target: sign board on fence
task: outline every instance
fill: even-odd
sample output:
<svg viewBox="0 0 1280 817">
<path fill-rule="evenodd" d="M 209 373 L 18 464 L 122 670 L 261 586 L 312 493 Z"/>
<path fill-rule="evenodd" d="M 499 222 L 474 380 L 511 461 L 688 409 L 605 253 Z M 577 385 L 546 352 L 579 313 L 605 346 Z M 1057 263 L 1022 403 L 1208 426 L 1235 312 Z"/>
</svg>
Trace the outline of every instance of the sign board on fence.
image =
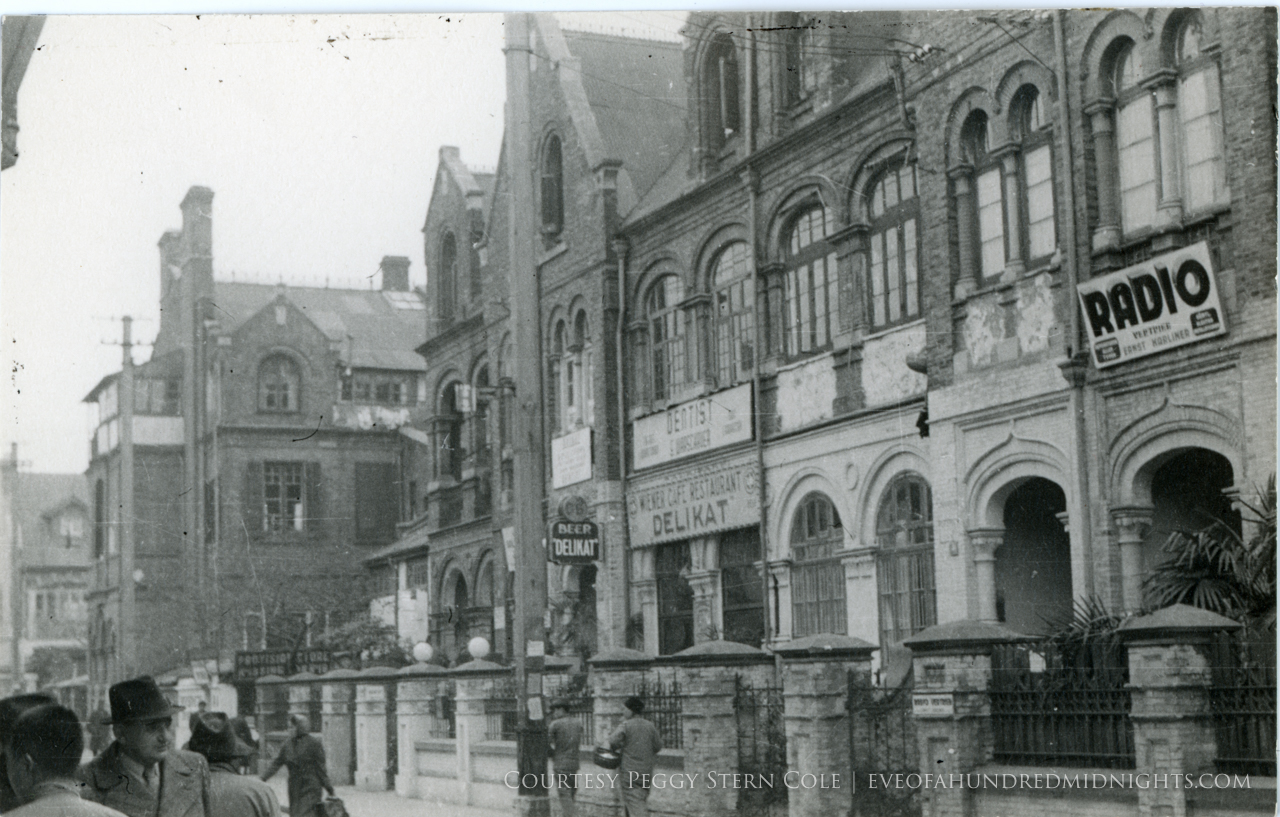
<svg viewBox="0 0 1280 817">
<path fill-rule="evenodd" d="M 948 716 L 954 714 L 954 701 L 953 694 L 913 694 L 912 699 L 913 716 Z"/>
<path fill-rule="evenodd" d="M 1142 263 L 1080 283 L 1078 290 L 1095 365 L 1100 369 L 1201 341 L 1226 332 L 1210 251 L 1207 242 L 1200 243 L 1160 255 Z"/>
<path fill-rule="evenodd" d="M 575 522 L 564 520 L 558 520 L 551 523 L 548 555 L 552 561 L 562 564 L 577 564 L 588 563 L 598 560 L 600 555 L 600 541 L 598 525 L 591 521 Z"/>
<path fill-rule="evenodd" d="M 319 649 L 295 650 L 240 651 L 236 653 L 234 681 L 245 682 L 269 675 L 285 677 L 304 671 L 319 675 L 329 671 L 331 667 L 331 655 L 327 650 Z"/>
<path fill-rule="evenodd" d="M 672 407 L 661 413 L 638 419 L 634 424 L 634 468 L 638 470 L 753 438 L 750 383 L 739 386 Z"/>
</svg>

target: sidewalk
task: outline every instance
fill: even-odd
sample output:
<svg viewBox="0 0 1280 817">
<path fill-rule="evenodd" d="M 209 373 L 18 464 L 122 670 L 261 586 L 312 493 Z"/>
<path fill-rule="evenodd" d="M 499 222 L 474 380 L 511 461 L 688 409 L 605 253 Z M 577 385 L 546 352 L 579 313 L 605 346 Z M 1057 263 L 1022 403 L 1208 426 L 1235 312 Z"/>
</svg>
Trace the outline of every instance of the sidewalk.
<svg viewBox="0 0 1280 817">
<path fill-rule="evenodd" d="M 426 815 L 433 817 L 514 817 L 509 810 L 499 810 L 418 799 L 398 797 L 394 791 L 378 792 L 365 792 L 352 787 L 338 786 L 336 790 L 337 797 L 342 799 L 351 817 L 422 817 Z M 287 805 L 287 771 L 282 769 L 268 784 L 274 789 L 283 810 Z"/>
</svg>

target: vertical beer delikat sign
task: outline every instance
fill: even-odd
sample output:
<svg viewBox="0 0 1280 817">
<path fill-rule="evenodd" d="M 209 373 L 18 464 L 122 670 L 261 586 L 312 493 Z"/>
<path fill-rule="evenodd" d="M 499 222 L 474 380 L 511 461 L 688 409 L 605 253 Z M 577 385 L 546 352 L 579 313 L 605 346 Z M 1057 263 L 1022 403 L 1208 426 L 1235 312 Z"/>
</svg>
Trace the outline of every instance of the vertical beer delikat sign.
<svg viewBox="0 0 1280 817">
<path fill-rule="evenodd" d="M 1139 264 L 1078 284 L 1078 291 L 1095 364 L 1100 369 L 1225 334 L 1226 328 L 1210 253 L 1206 241 L 1161 255 Z"/>
</svg>

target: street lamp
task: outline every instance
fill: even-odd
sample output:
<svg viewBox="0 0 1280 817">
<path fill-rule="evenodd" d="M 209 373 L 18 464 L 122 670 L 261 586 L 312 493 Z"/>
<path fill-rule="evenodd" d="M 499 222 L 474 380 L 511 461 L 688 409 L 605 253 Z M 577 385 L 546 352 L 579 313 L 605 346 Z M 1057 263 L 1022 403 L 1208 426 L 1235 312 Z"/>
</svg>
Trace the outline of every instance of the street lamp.
<svg viewBox="0 0 1280 817">
<path fill-rule="evenodd" d="M 482 637 L 478 636 L 471 639 L 468 643 L 467 648 L 469 653 L 474 660 L 483 660 L 490 652 L 490 646 L 487 640 Z"/>
<path fill-rule="evenodd" d="M 429 663 L 434 654 L 434 649 L 430 644 L 424 641 L 416 644 L 413 648 L 412 652 L 414 659 L 420 663 Z"/>
</svg>

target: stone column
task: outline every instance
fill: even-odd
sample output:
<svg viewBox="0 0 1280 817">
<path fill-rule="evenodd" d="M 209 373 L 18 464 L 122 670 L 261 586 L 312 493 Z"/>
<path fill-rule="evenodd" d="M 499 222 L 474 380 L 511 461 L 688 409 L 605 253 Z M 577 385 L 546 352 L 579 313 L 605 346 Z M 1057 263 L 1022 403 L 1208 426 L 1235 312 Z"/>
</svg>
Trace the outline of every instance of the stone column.
<svg viewBox="0 0 1280 817">
<path fill-rule="evenodd" d="M 336 669 L 320 677 L 322 700 L 321 737 L 326 753 L 329 775 L 334 785 L 352 785 L 354 781 L 355 759 L 355 680 L 359 673 L 349 669 Z"/>
<path fill-rule="evenodd" d="M 386 791 L 389 787 L 389 728 L 387 706 L 388 702 L 387 683 L 394 678 L 394 670 L 384 667 L 373 667 L 358 673 L 355 685 L 356 768 L 355 773 L 355 787 L 365 791 Z"/>
<path fill-rule="evenodd" d="M 688 813 L 713 817 L 736 815 L 739 791 L 732 786 L 732 778 L 720 778 L 722 774 L 731 776 L 738 771 L 737 726 L 734 705 L 736 679 L 739 674 L 750 676 L 768 669 L 769 656 L 761 650 L 735 642 L 711 641 L 687 649 L 667 659 L 675 666 L 682 704 L 684 770 L 685 774 L 701 774 L 700 784 L 689 791 Z M 710 772 L 717 774 L 717 784 L 714 788 L 705 782 Z"/>
<path fill-rule="evenodd" d="M 1176 605 L 1122 623 L 1118 633 L 1127 645 L 1136 766 L 1135 774 L 1167 775 L 1166 781 L 1179 781 L 1187 774 L 1197 780 L 1201 773 L 1214 771 L 1216 739 L 1209 701 L 1212 686 L 1210 636 L 1217 631 L 1238 629 L 1241 625 L 1222 616 L 1185 605 Z M 1199 810 L 1187 807 L 1188 788 L 1171 783 L 1137 788 L 1139 815 L 1185 815 Z M 1270 808 L 1276 803 L 1272 791 Z"/>
<path fill-rule="evenodd" d="M 914 684 L 913 699 L 921 775 L 963 775 L 989 763 L 993 755 L 993 731 L 989 690 L 991 679 L 991 655 L 994 644 L 1023 641 L 1028 639 L 996 622 L 965 620 L 936 625 L 905 639 L 903 643 L 912 651 Z M 962 786 L 947 788 L 927 788 L 922 791 L 924 815 L 975 815 L 975 790 Z"/>
<path fill-rule="evenodd" d="M 975 571 L 975 589 L 977 601 L 977 616 L 980 621 L 997 622 L 997 614 L 995 578 L 995 552 L 1003 544 L 1004 529 L 1000 528 L 975 529 L 967 532 L 971 548 Z"/>
<path fill-rule="evenodd" d="M 510 676 L 511 669 L 483 660 L 472 660 L 448 672 L 455 678 L 455 702 L 456 748 L 458 760 L 457 779 L 462 788 L 464 803 L 469 805 L 473 803 L 471 760 L 471 745 L 486 740 L 485 702 L 493 696 L 498 681 Z"/>
<path fill-rule="evenodd" d="M 857 638 L 837 635 L 817 635 L 789 642 L 775 649 L 783 658 L 783 687 L 788 770 L 817 776 L 825 785 L 811 788 L 803 787 L 787 790 L 789 817 L 844 817 L 850 810 L 850 791 L 866 783 L 852 779 L 847 701 L 850 672 L 857 673 L 870 685 L 871 654 L 878 646 Z"/>
<path fill-rule="evenodd" d="M 692 569 L 687 580 L 693 593 L 694 633 L 694 642 L 699 643 L 722 637 L 723 623 L 719 611 L 719 578 L 717 546 L 718 540 L 713 536 L 696 538 L 691 541 L 691 555 Z"/>
<path fill-rule="evenodd" d="M 967 298 L 977 287 L 978 254 L 975 193 L 973 186 L 973 167 L 968 164 L 960 164 L 947 171 L 953 183 L 958 229 L 959 276 L 955 286 L 954 296 L 958 301 Z"/>
<path fill-rule="evenodd" d="M 1095 161 L 1098 221 L 1092 237 L 1092 246 L 1095 253 L 1119 250 L 1121 240 L 1118 193 L 1119 182 L 1115 139 L 1114 120 L 1115 101 L 1111 99 L 1099 99 L 1085 106 L 1084 113 L 1090 117 Z"/>
<path fill-rule="evenodd" d="M 768 569 L 771 580 L 771 596 L 765 599 L 766 605 L 774 606 L 774 615 L 772 618 L 777 634 L 768 634 L 767 640 L 772 643 L 784 642 L 790 639 L 792 631 L 792 613 L 789 580 L 792 563 L 790 559 L 768 561 Z"/>
<path fill-rule="evenodd" d="M 1181 196 L 1180 171 L 1181 160 L 1180 139 L 1181 124 L 1178 120 L 1177 109 L 1177 74 L 1171 69 L 1163 69 L 1146 86 L 1154 91 L 1157 116 L 1160 177 L 1160 193 L 1157 216 L 1157 226 L 1181 228 L 1183 205 Z"/>
<path fill-rule="evenodd" d="M 1022 255 L 1021 232 L 1022 227 L 1021 202 L 1021 192 L 1018 178 L 1019 174 L 1018 150 L 1011 146 L 1007 146 L 997 152 L 1003 171 L 1005 214 L 1005 230 L 1007 247 L 1005 268 L 1001 277 L 1006 284 L 1015 281 L 1025 270 L 1025 263 Z"/>
<path fill-rule="evenodd" d="M 397 768 L 395 784 L 396 793 L 402 797 L 420 797 L 417 782 L 417 755 L 416 744 L 429 738 L 441 678 L 448 672 L 439 665 L 420 663 L 403 668 L 397 672 L 396 724 L 397 732 Z"/>
<path fill-rule="evenodd" d="M 1116 527 L 1121 559 L 1121 574 L 1122 602 L 1124 611 L 1130 613 L 1138 612 L 1143 607 L 1142 584 L 1143 578 L 1142 547 L 1144 539 L 1151 526 L 1154 509 L 1150 507 L 1134 506 L 1123 506 L 1112 509 L 1112 518 Z"/>
<path fill-rule="evenodd" d="M 632 583 L 639 597 L 639 605 L 642 618 L 644 645 L 644 652 L 654 655 L 659 654 L 659 633 L 656 582 L 654 571 L 654 547 L 635 548 L 631 551 L 632 565 Z"/>
</svg>

